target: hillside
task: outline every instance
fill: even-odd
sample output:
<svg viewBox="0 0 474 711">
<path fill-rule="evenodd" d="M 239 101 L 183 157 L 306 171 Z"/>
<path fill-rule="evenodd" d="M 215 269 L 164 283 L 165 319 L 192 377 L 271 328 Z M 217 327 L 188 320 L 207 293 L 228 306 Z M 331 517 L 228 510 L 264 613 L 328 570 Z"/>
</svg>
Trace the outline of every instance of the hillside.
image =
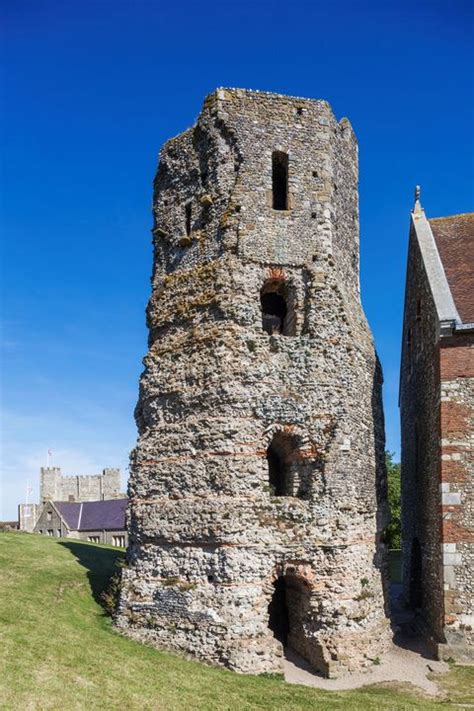
<svg viewBox="0 0 474 711">
<path fill-rule="evenodd" d="M 410 709 L 437 710 L 462 707 L 462 701 L 474 703 L 474 697 L 467 698 L 466 688 L 474 683 L 474 669 L 454 668 L 443 680 L 453 702 L 436 702 L 416 695 L 413 691 L 374 687 L 348 692 L 327 692 L 284 683 L 280 679 L 243 676 L 209 667 L 140 645 L 116 633 L 98 601 L 100 593 L 123 553 L 109 548 L 67 540 L 50 539 L 26 534 L 2 533 L 0 537 L 0 625 L 1 632 L 0 677 L 0 708 L 5 709 L 163 709 L 238 710 L 257 709 L 315 709 L 322 711 L 351 707 L 351 711 Z"/>
</svg>

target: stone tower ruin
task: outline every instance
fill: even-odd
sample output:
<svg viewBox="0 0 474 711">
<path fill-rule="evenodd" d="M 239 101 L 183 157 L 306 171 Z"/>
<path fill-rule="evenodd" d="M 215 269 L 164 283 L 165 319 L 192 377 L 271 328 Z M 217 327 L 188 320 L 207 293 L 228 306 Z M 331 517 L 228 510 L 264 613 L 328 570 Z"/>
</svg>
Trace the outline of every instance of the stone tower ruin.
<svg viewBox="0 0 474 711">
<path fill-rule="evenodd" d="M 140 438 L 132 456 L 129 521 L 130 542 L 117 623 L 133 637 L 248 673 L 281 671 L 283 648 L 290 648 L 327 676 L 367 665 L 384 650 L 390 636 L 383 595 L 385 560 L 381 535 L 385 520 L 384 434 L 381 398 L 381 374 L 359 295 L 358 167 L 356 139 L 348 119 L 336 120 L 327 102 L 237 89 L 219 89 L 207 98 L 195 126 L 164 144 L 154 186 L 154 261 L 151 299 L 148 307 L 149 343 L 136 414 Z"/>
</svg>

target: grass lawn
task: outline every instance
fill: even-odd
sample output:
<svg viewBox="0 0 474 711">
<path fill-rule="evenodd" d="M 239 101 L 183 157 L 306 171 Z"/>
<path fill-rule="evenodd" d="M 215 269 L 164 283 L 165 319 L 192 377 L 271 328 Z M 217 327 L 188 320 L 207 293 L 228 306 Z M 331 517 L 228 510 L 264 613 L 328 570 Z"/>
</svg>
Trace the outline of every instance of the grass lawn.
<svg viewBox="0 0 474 711">
<path fill-rule="evenodd" d="M 88 709 L 150 709 L 157 710 L 194 709 L 211 710 L 282 709 L 289 711 L 300 709 L 370 711 L 415 709 L 436 710 L 463 708 L 463 704 L 473 703 L 474 668 L 455 667 L 442 681 L 450 696 L 450 701 L 436 702 L 420 695 L 408 688 L 370 687 L 348 692 L 328 692 L 285 683 L 279 679 L 240 675 L 220 669 L 216 669 L 141 645 L 116 633 L 96 599 L 123 552 L 101 546 L 18 533 L 0 533 L 0 709 Z"/>
</svg>

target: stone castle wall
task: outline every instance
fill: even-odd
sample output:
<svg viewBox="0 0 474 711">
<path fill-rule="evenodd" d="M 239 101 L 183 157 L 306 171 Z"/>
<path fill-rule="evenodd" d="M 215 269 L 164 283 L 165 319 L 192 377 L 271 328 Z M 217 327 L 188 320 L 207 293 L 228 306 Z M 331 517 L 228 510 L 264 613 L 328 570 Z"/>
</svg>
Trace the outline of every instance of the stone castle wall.
<svg viewBox="0 0 474 711">
<path fill-rule="evenodd" d="M 41 512 L 41 505 L 33 503 L 31 504 L 18 504 L 18 528 L 20 530 L 32 533 Z"/>
<path fill-rule="evenodd" d="M 206 100 L 196 126 L 164 145 L 155 182 L 153 288 L 148 310 L 150 337 L 136 414 L 139 433 L 129 484 L 129 566 L 124 572 L 118 624 L 133 636 L 245 672 L 280 671 L 283 642 L 328 675 L 370 664 L 383 650 L 389 638 L 382 583 L 386 561 L 379 535 L 386 522 L 386 492 L 380 370 L 359 297 L 358 173 L 356 141 L 348 120 L 336 121 L 328 103 L 238 90 L 219 90 Z M 287 209 L 274 209 L 274 152 L 288 161 Z M 261 309 L 268 299 L 286 303 L 279 327 L 272 331 Z"/>
<path fill-rule="evenodd" d="M 41 469 L 40 478 L 40 502 L 48 500 L 59 501 L 91 501 L 123 497 L 121 487 L 120 469 L 105 468 L 101 475 L 85 475 L 63 476 L 59 467 L 46 467 Z"/>
</svg>

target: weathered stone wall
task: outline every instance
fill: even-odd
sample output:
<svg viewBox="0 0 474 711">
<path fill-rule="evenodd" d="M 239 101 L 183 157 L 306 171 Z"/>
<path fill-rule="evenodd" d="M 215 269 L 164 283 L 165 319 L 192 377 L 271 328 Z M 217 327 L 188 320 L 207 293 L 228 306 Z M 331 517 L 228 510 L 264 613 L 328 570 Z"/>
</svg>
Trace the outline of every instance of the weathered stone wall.
<svg viewBox="0 0 474 711">
<path fill-rule="evenodd" d="M 439 367 L 438 322 L 436 310 L 415 234 L 412 228 L 410 235 L 403 335 L 402 367 L 400 384 L 402 501 L 402 551 L 404 588 L 406 601 L 421 614 L 420 622 L 425 624 L 429 633 L 439 640 L 442 636 L 443 618 L 443 591 L 439 573 L 442 560 L 440 529 L 440 468 L 439 433 L 440 429 L 439 410 Z"/>
<path fill-rule="evenodd" d="M 51 503 L 47 502 L 43 507 L 35 528 L 35 532 L 45 535 L 49 535 L 55 537 L 66 537 L 68 531 L 67 526 L 64 525 L 61 518 Z"/>
<path fill-rule="evenodd" d="M 245 672 L 278 671 L 281 666 L 283 640 L 327 675 L 366 665 L 383 651 L 389 637 L 382 586 L 386 557 L 379 537 L 386 520 L 383 419 L 381 405 L 381 373 L 359 297 L 357 144 L 348 120 L 336 121 L 327 102 L 236 90 L 219 90 L 207 98 L 196 126 L 164 145 L 155 182 L 153 290 L 148 309 L 150 340 L 136 413 L 140 438 L 132 457 L 129 521 L 130 543 L 118 624 L 136 637 Z M 262 330 L 261 289 L 284 295 L 287 311 L 281 333 Z M 273 209 L 272 154 L 276 150 L 288 155 L 288 210 Z M 274 456 L 287 486 L 279 495 L 270 476 Z"/>
</svg>

